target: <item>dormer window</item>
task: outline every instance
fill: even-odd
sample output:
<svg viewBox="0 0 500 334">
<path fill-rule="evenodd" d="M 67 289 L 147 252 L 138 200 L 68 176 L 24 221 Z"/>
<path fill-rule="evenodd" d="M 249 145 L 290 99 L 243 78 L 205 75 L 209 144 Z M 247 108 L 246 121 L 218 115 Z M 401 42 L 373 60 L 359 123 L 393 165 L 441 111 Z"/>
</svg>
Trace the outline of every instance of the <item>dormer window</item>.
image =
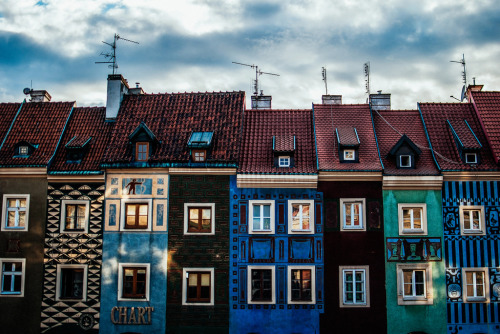
<svg viewBox="0 0 500 334">
<path fill-rule="evenodd" d="M 279 167 L 290 167 L 290 156 L 279 156 Z"/>
<path fill-rule="evenodd" d="M 206 160 L 206 150 L 192 150 L 192 158 L 194 162 L 205 162 Z"/>
<path fill-rule="evenodd" d="M 468 164 L 476 164 L 478 163 L 477 154 L 475 153 L 465 153 L 465 162 Z"/>
<path fill-rule="evenodd" d="M 359 155 L 358 150 L 360 145 L 360 141 L 357 132 L 356 128 L 352 127 L 343 127 L 341 128 L 336 128 L 335 131 L 338 144 L 339 154 L 339 158 L 340 162 L 351 163 L 355 163 L 359 162 Z"/>
<path fill-rule="evenodd" d="M 82 160 L 85 153 L 88 151 L 92 137 L 80 136 L 75 136 L 65 145 L 66 151 L 66 163 L 81 163 Z"/>
<path fill-rule="evenodd" d="M 273 143 L 272 143 L 274 159 L 274 167 L 283 168 L 289 168 L 294 167 L 295 141 L 295 135 L 277 135 L 273 137 Z"/>
<path fill-rule="evenodd" d="M 32 144 L 26 141 L 19 141 L 14 147 L 13 157 L 16 158 L 27 158 L 38 148 L 38 144 Z"/>
<path fill-rule="evenodd" d="M 190 137 L 187 145 L 191 150 L 191 160 L 194 162 L 206 162 L 208 153 L 208 149 L 211 147 L 213 136 L 213 132 L 193 132 Z"/>
<path fill-rule="evenodd" d="M 20 146 L 19 149 L 19 155 L 28 155 L 29 150 L 28 146 Z"/>
<path fill-rule="evenodd" d="M 138 161 L 147 161 L 149 157 L 149 143 L 147 142 L 137 142 L 136 145 L 136 153 L 135 160 Z"/>
<path fill-rule="evenodd" d="M 400 167 L 405 168 L 411 168 L 412 166 L 412 162 L 411 155 L 400 155 L 399 157 L 400 163 Z"/>
</svg>

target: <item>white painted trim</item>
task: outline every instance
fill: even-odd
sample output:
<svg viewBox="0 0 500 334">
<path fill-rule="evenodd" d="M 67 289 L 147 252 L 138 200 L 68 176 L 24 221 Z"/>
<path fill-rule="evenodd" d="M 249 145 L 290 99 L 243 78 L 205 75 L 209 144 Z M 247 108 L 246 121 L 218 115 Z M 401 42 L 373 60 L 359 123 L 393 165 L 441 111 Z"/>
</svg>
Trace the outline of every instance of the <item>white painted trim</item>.
<svg viewBox="0 0 500 334">
<path fill-rule="evenodd" d="M 487 267 L 462 267 L 462 284 L 463 298 L 465 303 L 490 303 L 490 289 L 489 268 Z M 484 291 L 485 297 L 469 297 L 467 294 L 467 282 L 466 273 L 468 272 L 483 272 L 484 276 Z"/>
<path fill-rule="evenodd" d="M 318 181 L 382 181 L 382 169 L 381 171 L 371 172 L 366 172 L 360 171 L 361 172 L 352 171 L 354 172 L 348 171 L 350 172 L 342 171 L 319 171 Z"/>
<path fill-rule="evenodd" d="M 468 236 L 485 235 L 486 233 L 486 228 L 485 211 L 484 206 L 480 205 L 461 205 L 459 208 L 460 230 L 462 236 Z M 464 210 L 479 210 L 480 212 L 479 216 L 480 220 L 480 229 L 476 231 L 470 229 L 466 231 L 464 225 Z"/>
<path fill-rule="evenodd" d="M 287 271 L 287 277 L 288 275 L 287 284 L 287 296 L 288 304 L 316 304 L 316 278 L 315 271 L 316 267 L 309 265 L 289 265 Z M 292 301 L 292 271 L 297 269 L 307 269 L 311 270 L 311 301 Z"/>
<path fill-rule="evenodd" d="M 399 233 L 401 235 L 427 235 L 427 212 L 426 203 L 398 203 L 398 211 Z M 421 221 L 422 229 L 406 230 L 404 229 L 403 218 L 403 208 L 420 208 L 422 211 L 422 223 Z"/>
<path fill-rule="evenodd" d="M 187 235 L 215 235 L 215 203 L 184 203 L 184 234 Z M 188 211 L 190 207 L 210 207 L 211 209 L 211 232 L 188 232 L 189 224 L 188 219 L 189 215 Z"/>
<path fill-rule="evenodd" d="M 55 296 L 56 301 L 87 301 L 87 293 L 88 271 L 88 264 L 58 264 L 57 267 L 56 292 Z M 83 284 L 82 299 L 74 298 L 76 299 L 66 298 L 61 299 L 62 275 L 61 273 L 62 269 L 84 269 L 83 278 Z"/>
<path fill-rule="evenodd" d="M 275 208 L 275 200 L 249 200 L 248 224 L 249 228 L 248 227 L 249 234 L 275 234 L 275 215 L 276 217 Z M 270 205 L 270 230 L 253 230 L 253 205 Z"/>
<path fill-rule="evenodd" d="M 182 305 L 205 306 L 214 306 L 214 301 L 215 284 L 214 277 L 214 268 L 203 268 L 197 267 L 199 268 L 183 268 L 182 279 Z M 210 296 L 210 302 L 206 303 L 197 303 L 187 302 L 187 280 L 188 276 L 186 275 L 190 272 L 205 272 L 210 273 L 210 281 L 211 279 L 210 285 L 211 289 Z"/>
<path fill-rule="evenodd" d="M 359 266 L 339 266 L 339 308 L 366 308 L 370 307 L 370 287 L 369 266 L 367 265 L 363 265 Z M 365 303 L 345 303 L 344 298 L 344 270 L 351 270 L 349 271 L 360 270 L 364 270 L 364 285 L 365 299 Z"/>
<path fill-rule="evenodd" d="M 0 297 L 24 297 L 25 286 L 26 270 L 26 259 L 24 258 L 0 258 L 0 283 L 3 279 L 3 262 L 22 262 L 22 268 L 21 289 L 20 294 L 15 294 L 3 293 L 2 294 L 0 290 Z"/>
<path fill-rule="evenodd" d="M 118 263 L 118 284 L 117 297 L 118 301 L 150 301 L 150 263 Z M 121 297 L 123 292 L 122 293 L 123 285 L 123 267 L 142 268 L 146 268 L 146 285 L 145 298 L 125 298 Z"/>
<path fill-rule="evenodd" d="M 47 172 L 47 168 L 45 167 L 13 167 L 11 168 L 7 167 L 3 167 L 5 168 L 0 168 L 0 175 L 5 176 L 13 176 L 17 178 L 21 177 L 46 176 Z"/>
<path fill-rule="evenodd" d="M 247 266 L 247 299 L 248 304 L 275 304 L 276 300 L 275 266 L 266 266 L 264 265 L 260 266 L 254 265 L 256 266 Z M 271 270 L 271 283 L 272 281 L 271 290 L 271 301 L 251 301 L 252 295 L 252 282 L 251 277 L 252 270 Z"/>
<path fill-rule="evenodd" d="M 383 176 L 383 190 L 417 190 L 421 189 L 428 190 L 442 190 L 443 176 Z"/>
<path fill-rule="evenodd" d="M 315 230 L 315 213 L 314 200 L 297 199 L 295 200 L 288 200 L 288 234 L 314 234 Z M 310 225 L 308 230 L 292 230 L 292 216 L 293 212 L 292 205 L 294 204 L 304 204 L 309 205 L 309 223 Z"/>
<path fill-rule="evenodd" d="M 60 233 L 73 234 L 77 234 L 88 233 L 89 223 L 90 209 L 90 201 L 86 200 L 61 200 L 61 204 L 60 225 Z M 85 225 L 83 231 L 76 231 L 66 230 L 65 228 L 66 210 L 66 205 L 69 204 L 85 204 Z"/>
<path fill-rule="evenodd" d="M 340 216 L 341 222 L 340 227 L 341 231 L 348 232 L 361 232 L 366 231 L 366 198 L 340 198 Z M 359 228 L 351 227 L 346 226 L 345 208 L 345 204 L 353 204 L 358 203 L 361 205 L 360 216 L 360 221 L 361 225 Z"/>
<path fill-rule="evenodd" d="M 433 305 L 433 293 L 432 268 L 431 263 L 415 263 L 413 264 L 397 264 L 397 273 L 398 301 L 398 305 Z M 403 270 L 425 270 L 425 297 L 404 297 L 404 283 Z"/>
<path fill-rule="evenodd" d="M 240 188 L 312 188 L 317 189 L 318 175 L 289 175 L 269 174 L 265 175 L 249 174 L 237 174 L 237 187 Z"/>
<path fill-rule="evenodd" d="M 7 232 L 27 232 L 29 227 L 29 222 L 30 194 L 4 194 L 3 197 L 2 209 L 1 226 L 0 230 Z M 6 227 L 8 211 L 7 210 L 7 198 L 23 198 L 26 200 L 25 221 L 25 226 L 22 228 L 14 227 L 16 228 L 10 228 Z"/>
<path fill-rule="evenodd" d="M 121 232 L 150 232 L 152 229 L 152 199 L 130 198 L 121 199 L 120 210 L 120 220 L 119 224 Z M 148 227 L 145 229 L 125 229 L 126 213 L 126 204 L 142 204 L 147 202 L 148 206 Z"/>
</svg>

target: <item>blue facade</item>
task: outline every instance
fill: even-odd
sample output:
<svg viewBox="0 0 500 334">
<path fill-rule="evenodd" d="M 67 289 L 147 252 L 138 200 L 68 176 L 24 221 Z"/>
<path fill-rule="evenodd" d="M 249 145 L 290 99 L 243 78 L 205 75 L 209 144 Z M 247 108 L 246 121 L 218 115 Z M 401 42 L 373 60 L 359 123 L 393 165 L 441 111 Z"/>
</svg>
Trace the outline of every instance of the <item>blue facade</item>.
<svg viewBox="0 0 500 334">
<path fill-rule="evenodd" d="M 500 237 L 499 215 L 500 211 L 500 182 L 492 181 L 477 181 L 473 182 L 444 182 L 443 191 L 444 255 L 445 253 L 447 298 L 448 333 L 500 333 L 500 327 Z M 464 214 L 464 211 L 476 211 L 480 223 L 476 226 L 470 226 L 466 219 L 475 215 Z M 481 281 L 477 276 L 474 280 L 474 275 L 484 275 L 484 297 L 480 295 L 483 291 Z M 474 298 L 474 292 L 479 296 Z"/>
<path fill-rule="evenodd" d="M 319 333 L 319 314 L 323 313 L 324 303 L 323 199 L 322 194 L 313 189 L 267 189 L 237 188 L 234 180 L 231 184 L 231 241 L 229 290 L 230 294 L 230 333 L 267 333 L 271 328 L 274 333 Z M 310 205 L 311 232 L 303 233 L 291 230 L 291 212 L 293 203 L 297 206 L 301 204 Z M 258 299 L 257 276 L 261 269 L 270 271 L 272 275 L 271 299 Z M 266 231 L 253 230 L 252 221 L 258 221 L 258 209 L 261 204 L 270 205 L 272 219 L 271 228 Z M 299 285 L 297 278 L 304 271 L 311 274 L 311 298 L 299 299 L 297 290 L 291 291 Z"/>
</svg>

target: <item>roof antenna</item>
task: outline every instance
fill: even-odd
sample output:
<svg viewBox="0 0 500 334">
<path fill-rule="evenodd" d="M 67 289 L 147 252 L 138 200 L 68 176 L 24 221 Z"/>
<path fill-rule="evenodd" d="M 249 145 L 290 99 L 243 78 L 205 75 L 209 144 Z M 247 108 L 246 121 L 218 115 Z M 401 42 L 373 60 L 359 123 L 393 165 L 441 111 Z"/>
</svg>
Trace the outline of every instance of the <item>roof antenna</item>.
<svg viewBox="0 0 500 334">
<path fill-rule="evenodd" d="M 250 67 L 256 69 L 256 74 L 254 84 L 254 92 L 253 94 L 257 96 L 259 91 L 258 81 L 258 77 L 263 74 L 273 75 L 275 76 L 279 76 L 281 75 L 267 72 L 263 72 L 259 70 L 257 65 L 252 65 L 236 62 L 233 61 L 232 63 Z M 261 92 L 261 96 L 263 94 L 262 90 Z"/>
<path fill-rule="evenodd" d="M 466 68 L 466 64 L 464 54 L 461 60 L 459 61 L 449 61 L 451 62 L 458 63 L 463 65 L 462 79 L 464 84 L 462 88 L 461 96 L 460 100 L 454 97 L 455 96 L 449 96 L 461 102 L 466 98 L 466 89 L 467 83 Z"/>
<path fill-rule="evenodd" d="M 103 43 L 108 45 L 111 46 L 112 50 L 111 52 L 101 52 L 100 56 L 104 56 L 105 60 L 106 59 L 110 61 L 100 62 L 95 62 L 96 64 L 103 63 L 112 64 L 107 66 L 112 69 L 112 73 L 114 76 L 115 72 L 115 71 L 118 67 L 118 65 L 116 61 L 116 54 L 117 40 L 121 39 L 122 40 L 133 43 L 138 44 L 140 44 L 138 42 L 126 39 L 122 37 L 115 33 L 113 43 L 109 43 L 104 41 L 102 41 Z"/>
<path fill-rule="evenodd" d="M 325 82 L 325 86 L 326 94 L 324 95 L 328 95 L 327 82 L 327 72 L 326 67 L 322 67 L 322 73 L 323 81 Z"/>
<path fill-rule="evenodd" d="M 365 93 L 369 95 L 370 95 L 370 62 L 366 62 L 364 65 L 365 86 L 366 91 Z"/>
</svg>

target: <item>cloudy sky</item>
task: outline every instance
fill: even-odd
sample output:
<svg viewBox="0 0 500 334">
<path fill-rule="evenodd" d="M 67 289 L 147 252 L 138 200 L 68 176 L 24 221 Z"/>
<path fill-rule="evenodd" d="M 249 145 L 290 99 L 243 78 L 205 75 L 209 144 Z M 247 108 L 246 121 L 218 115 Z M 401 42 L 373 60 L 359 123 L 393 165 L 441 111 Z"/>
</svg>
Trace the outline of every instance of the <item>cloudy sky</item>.
<svg viewBox="0 0 500 334">
<path fill-rule="evenodd" d="M 397 109 L 415 109 L 418 102 L 452 102 L 450 95 L 460 97 L 462 82 L 462 66 L 449 60 L 460 60 L 465 53 L 468 84 L 475 76 L 477 84 L 485 84 L 485 90 L 500 90 L 500 6 L 493 0 L 384 0 L 292 0 L 288 1 L 234 0 L 76 0 L 0 0 L 0 102 L 18 102 L 24 99 L 23 88 L 46 89 L 56 101 L 77 101 L 77 106 L 104 105 L 106 96 L 106 79 L 111 70 L 104 64 L 94 64 L 105 59 L 99 55 L 111 49 L 101 41 L 112 42 L 114 34 L 141 43 L 136 44 L 118 40 L 117 53 L 118 71 L 133 85 L 138 81 L 147 93 L 196 91 L 247 91 L 248 105 L 256 70 L 249 67 L 232 64 L 232 61 L 258 65 L 261 71 L 279 74 L 274 76 L 264 74 L 259 77 L 259 89 L 273 96 L 273 108 L 310 108 L 312 103 L 319 103 L 326 87 L 321 74 L 322 66 L 327 68 L 328 94 L 342 94 L 344 103 L 362 103 L 367 100 L 363 64 L 369 61 L 371 66 L 370 87 L 372 93 L 381 90 L 392 94 L 392 108 Z"/>
</svg>

